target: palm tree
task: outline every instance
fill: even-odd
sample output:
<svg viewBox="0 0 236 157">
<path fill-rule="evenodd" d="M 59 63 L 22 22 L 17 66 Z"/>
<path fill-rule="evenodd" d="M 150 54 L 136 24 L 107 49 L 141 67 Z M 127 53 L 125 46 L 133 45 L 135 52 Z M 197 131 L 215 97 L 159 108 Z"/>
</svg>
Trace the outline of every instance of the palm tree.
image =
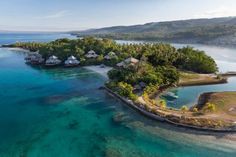
<svg viewBox="0 0 236 157">
<path fill-rule="evenodd" d="M 186 107 L 185 105 L 181 107 L 182 114 L 183 113 L 184 113 L 189 110 L 187 106 Z"/>
</svg>

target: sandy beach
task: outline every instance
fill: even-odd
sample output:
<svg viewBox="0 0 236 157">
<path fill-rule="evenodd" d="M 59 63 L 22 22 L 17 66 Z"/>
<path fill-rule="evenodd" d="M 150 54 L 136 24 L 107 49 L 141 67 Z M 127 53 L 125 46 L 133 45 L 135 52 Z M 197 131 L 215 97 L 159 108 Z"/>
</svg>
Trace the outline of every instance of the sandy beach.
<svg viewBox="0 0 236 157">
<path fill-rule="evenodd" d="M 108 74 L 107 76 L 108 71 L 109 71 L 113 68 L 111 67 L 107 67 L 109 66 L 102 67 L 99 65 L 97 66 L 85 66 L 84 68 L 95 72 L 98 73 L 103 76 L 107 78 L 108 78 Z"/>
<path fill-rule="evenodd" d="M 26 52 L 27 53 L 31 51 L 21 48 L 6 48 L 12 51 L 17 51 Z"/>
</svg>

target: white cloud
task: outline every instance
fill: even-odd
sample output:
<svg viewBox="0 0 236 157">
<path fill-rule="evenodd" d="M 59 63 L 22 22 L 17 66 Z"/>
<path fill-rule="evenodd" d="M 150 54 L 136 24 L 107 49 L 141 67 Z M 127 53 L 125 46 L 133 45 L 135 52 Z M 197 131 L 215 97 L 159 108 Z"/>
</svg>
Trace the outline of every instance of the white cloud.
<svg viewBox="0 0 236 157">
<path fill-rule="evenodd" d="M 221 6 L 221 7 L 211 10 L 206 11 L 203 13 L 195 15 L 196 18 L 207 18 L 220 17 L 235 16 L 236 16 L 236 10 L 234 9 L 229 8 L 224 6 Z"/>
<path fill-rule="evenodd" d="M 51 14 L 47 15 L 38 17 L 35 18 L 37 19 L 52 19 L 64 17 L 69 15 L 70 14 L 69 11 L 65 10 L 64 10 Z"/>
</svg>

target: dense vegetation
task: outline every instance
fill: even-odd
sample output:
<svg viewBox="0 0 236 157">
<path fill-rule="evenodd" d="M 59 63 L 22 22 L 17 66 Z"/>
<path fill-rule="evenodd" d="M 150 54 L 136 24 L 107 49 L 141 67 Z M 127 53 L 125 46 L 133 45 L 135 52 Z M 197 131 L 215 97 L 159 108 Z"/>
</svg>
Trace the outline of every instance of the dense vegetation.
<svg viewBox="0 0 236 157">
<path fill-rule="evenodd" d="M 17 43 L 11 46 L 15 47 L 19 47 L 35 51 L 39 50 L 39 52 L 45 59 L 52 55 L 56 55 L 60 59 L 64 61 L 71 55 L 73 55 L 80 59 L 82 65 L 87 65 L 102 64 L 113 66 L 131 56 L 140 60 L 135 66 L 129 66 L 125 68 L 116 68 L 108 72 L 109 78 L 113 81 L 109 84 L 110 88 L 115 88 L 122 95 L 136 99 L 132 92 L 134 89 L 133 87 L 141 82 L 147 85 L 145 91 L 149 94 L 157 89 L 157 87 L 170 86 L 176 84 L 179 79 L 179 70 L 186 70 L 201 73 L 213 73 L 217 71 L 217 67 L 213 59 L 205 54 L 204 52 L 188 47 L 177 49 L 170 45 L 161 43 L 149 44 L 118 44 L 112 40 L 106 39 L 86 38 L 82 39 L 71 40 L 67 39 L 59 39 L 55 41 L 47 43 Z M 94 59 L 87 59 L 84 54 L 93 49 L 99 56 Z M 104 56 L 111 52 L 115 52 L 116 57 L 110 60 L 104 59 Z"/>
<path fill-rule="evenodd" d="M 187 70 L 200 73 L 213 73 L 217 71 L 217 67 L 215 62 L 212 58 L 208 56 L 202 51 L 196 50 L 190 47 L 186 47 L 181 49 L 177 49 L 172 46 L 168 44 L 159 43 L 151 44 L 117 44 L 115 41 L 107 39 L 97 39 L 89 37 L 90 38 L 78 39 L 74 40 L 66 39 L 60 39 L 47 43 L 37 43 L 33 42 L 25 43 L 16 43 L 10 46 L 15 47 L 19 47 L 33 51 L 39 50 L 39 53 L 43 55 L 44 58 L 48 58 L 49 56 L 54 55 L 58 56 L 60 60 L 65 60 L 71 55 L 73 55 L 80 59 L 84 64 L 98 64 L 103 63 L 109 65 L 114 65 L 119 62 L 131 56 L 140 60 L 141 60 L 138 68 L 141 74 L 145 72 L 146 79 L 150 78 L 154 75 L 160 75 L 164 70 L 166 73 L 164 77 L 168 76 L 168 73 L 173 73 L 173 69 Z M 86 59 L 85 55 L 89 50 L 94 50 L 99 56 L 95 59 Z M 107 61 L 103 57 L 112 51 L 115 52 L 117 57 Z"/>
<path fill-rule="evenodd" d="M 88 30 L 84 31 L 76 32 L 72 32 L 73 34 L 81 36 L 93 36 L 105 38 L 119 39 L 132 40 L 154 40 L 174 42 L 187 43 L 200 43 L 204 44 L 225 45 L 236 46 L 235 42 L 236 38 L 235 34 L 236 34 L 236 17 L 229 17 L 227 18 L 203 19 L 186 20 L 178 21 L 164 22 L 160 22 L 148 23 L 143 25 L 125 26 L 118 26 L 105 28 Z"/>
<path fill-rule="evenodd" d="M 178 68 L 192 71 L 200 73 L 211 73 L 218 70 L 217 69 L 217 68 L 214 60 L 210 57 L 206 55 L 205 55 L 204 51 L 193 50 L 193 48 L 189 47 L 185 47 L 177 51 L 183 56 L 179 57 L 176 61 L 176 64 Z"/>
</svg>

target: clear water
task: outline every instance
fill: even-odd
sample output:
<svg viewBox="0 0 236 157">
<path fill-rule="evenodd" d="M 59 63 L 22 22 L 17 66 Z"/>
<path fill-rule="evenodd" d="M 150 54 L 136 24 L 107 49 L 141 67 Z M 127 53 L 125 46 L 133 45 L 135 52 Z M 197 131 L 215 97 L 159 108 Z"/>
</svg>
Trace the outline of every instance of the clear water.
<svg viewBox="0 0 236 157">
<path fill-rule="evenodd" d="M 97 90 L 104 82 L 106 79 L 96 73 L 81 68 L 69 69 L 44 69 L 32 67 L 25 65 L 23 60 L 24 54 L 21 52 L 11 51 L 7 49 L 0 49 L 0 157 L 50 157 L 54 156 L 61 157 L 118 157 L 116 156 L 129 157 L 197 157 L 201 156 L 208 157 L 232 157 L 236 155 L 236 141 L 230 140 L 223 135 L 205 135 L 202 133 L 191 132 L 161 123 L 150 120 L 137 113 L 122 103 L 113 98 L 103 91 Z M 235 138 L 235 134 L 230 136 Z"/>
</svg>

